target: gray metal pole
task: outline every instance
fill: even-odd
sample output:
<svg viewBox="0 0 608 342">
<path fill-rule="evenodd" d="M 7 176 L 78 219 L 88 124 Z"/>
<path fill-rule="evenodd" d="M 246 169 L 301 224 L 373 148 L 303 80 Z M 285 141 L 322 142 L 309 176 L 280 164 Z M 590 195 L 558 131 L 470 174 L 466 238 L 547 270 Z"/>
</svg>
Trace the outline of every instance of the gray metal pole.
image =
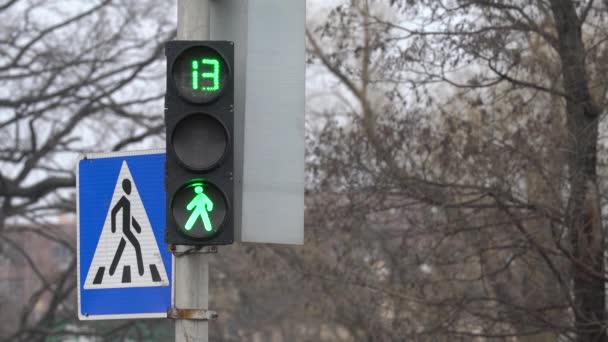
<svg viewBox="0 0 608 342">
<path fill-rule="evenodd" d="M 175 282 L 174 286 L 175 296 L 175 304 L 176 308 L 208 309 L 209 255 L 202 253 L 191 253 L 175 258 Z M 210 35 L 209 28 L 209 0 L 178 0 L 177 40 L 208 40 Z M 175 342 L 208 342 L 208 322 L 204 320 L 197 320 L 177 319 L 175 326 Z M 178 252 L 183 249 L 178 245 Z"/>
<path fill-rule="evenodd" d="M 178 0 L 178 18 L 177 27 L 178 25 L 177 36 L 177 40 L 208 40 L 210 36 L 209 0 Z"/>
</svg>

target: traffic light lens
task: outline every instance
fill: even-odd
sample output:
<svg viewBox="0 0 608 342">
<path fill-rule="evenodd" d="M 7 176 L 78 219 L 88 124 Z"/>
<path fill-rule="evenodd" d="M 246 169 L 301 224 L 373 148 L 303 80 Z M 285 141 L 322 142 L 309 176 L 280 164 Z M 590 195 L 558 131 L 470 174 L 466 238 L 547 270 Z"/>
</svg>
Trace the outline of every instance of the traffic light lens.
<svg viewBox="0 0 608 342">
<path fill-rule="evenodd" d="M 177 124 L 172 134 L 172 147 L 179 161 L 188 168 L 194 170 L 207 170 L 212 168 L 218 164 L 222 159 L 227 149 L 229 136 L 223 124 L 218 120 L 207 114 L 198 113 L 187 116 Z"/>
<path fill-rule="evenodd" d="M 188 49 L 181 53 L 175 60 L 172 70 L 172 77 L 179 94 L 187 100 L 197 103 L 204 103 L 213 101 L 222 93 L 228 81 L 230 71 L 223 57 L 215 50 L 207 46 L 196 46 Z"/>
<path fill-rule="evenodd" d="M 228 208 L 228 204 L 225 196 L 214 184 L 200 180 L 193 180 L 180 188 L 175 194 L 172 203 L 172 212 L 176 223 L 181 233 L 193 238 L 202 239 L 211 237 L 217 234 L 220 230 L 225 219 Z"/>
</svg>

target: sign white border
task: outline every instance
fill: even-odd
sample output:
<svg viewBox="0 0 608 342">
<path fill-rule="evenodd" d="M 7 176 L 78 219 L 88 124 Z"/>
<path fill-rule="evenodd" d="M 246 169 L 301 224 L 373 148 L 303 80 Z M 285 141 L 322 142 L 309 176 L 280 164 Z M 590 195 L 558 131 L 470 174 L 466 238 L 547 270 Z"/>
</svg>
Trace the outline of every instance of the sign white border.
<svg viewBox="0 0 608 342">
<path fill-rule="evenodd" d="M 97 153 L 86 153 L 79 156 L 76 166 L 76 200 L 77 232 L 77 286 L 78 316 L 79 320 L 100 320 L 123 319 L 158 318 L 167 318 L 167 312 L 158 313 L 124 314 L 94 315 L 83 315 L 81 312 L 81 291 L 80 254 L 80 220 L 79 175 L 79 169 L 80 161 L 87 159 L 94 159 L 120 157 L 140 156 L 154 154 L 164 154 L 166 149 L 149 149 L 151 150 L 124 151 Z M 170 286 L 173 287 L 175 280 L 175 259 L 172 255 L 171 259 L 172 269 L 172 277 Z M 172 288 L 171 293 L 171 306 L 174 307 L 174 292 Z M 163 248 L 160 244 L 158 248 Z"/>
</svg>

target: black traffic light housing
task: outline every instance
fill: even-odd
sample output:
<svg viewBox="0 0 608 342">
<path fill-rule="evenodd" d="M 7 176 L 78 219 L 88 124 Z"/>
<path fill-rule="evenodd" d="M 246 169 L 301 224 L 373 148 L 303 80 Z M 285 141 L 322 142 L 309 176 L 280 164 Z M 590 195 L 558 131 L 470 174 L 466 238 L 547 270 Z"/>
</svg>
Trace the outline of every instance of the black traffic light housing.
<svg viewBox="0 0 608 342">
<path fill-rule="evenodd" d="M 169 41 L 164 47 L 167 60 L 167 89 L 165 99 L 166 155 L 165 173 L 166 213 L 165 242 L 169 244 L 202 246 L 232 244 L 234 239 L 234 142 L 234 43 L 227 41 Z"/>
</svg>

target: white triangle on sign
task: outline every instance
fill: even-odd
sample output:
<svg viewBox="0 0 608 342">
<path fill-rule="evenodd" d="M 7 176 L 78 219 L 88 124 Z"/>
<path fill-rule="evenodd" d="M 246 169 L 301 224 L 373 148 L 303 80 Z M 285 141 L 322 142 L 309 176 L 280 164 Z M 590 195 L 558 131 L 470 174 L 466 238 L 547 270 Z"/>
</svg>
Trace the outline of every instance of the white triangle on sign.
<svg viewBox="0 0 608 342">
<path fill-rule="evenodd" d="M 85 280 L 84 289 L 98 289 L 138 287 L 168 286 L 169 282 L 156 239 L 139 193 L 126 161 L 123 161 L 97 246 Z M 112 231 L 113 215 L 114 217 L 114 232 Z M 124 227 L 125 219 L 128 224 Z"/>
</svg>

